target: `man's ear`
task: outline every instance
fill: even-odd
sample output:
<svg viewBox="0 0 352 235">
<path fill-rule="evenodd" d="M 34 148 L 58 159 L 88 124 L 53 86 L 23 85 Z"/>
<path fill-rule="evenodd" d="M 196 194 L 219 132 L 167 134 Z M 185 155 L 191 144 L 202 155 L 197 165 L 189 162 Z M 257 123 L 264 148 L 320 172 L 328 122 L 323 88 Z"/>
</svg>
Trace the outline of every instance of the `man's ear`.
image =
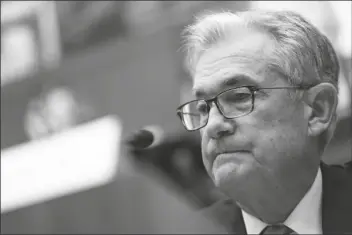
<svg viewBox="0 0 352 235">
<path fill-rule="evenodd" d="M 331 83 L 321 83 L 309 89 L 306 94 L 306 101 L 312 109 L 308 121 L 308 134 L 311 136 L 319 136 L 322 132 L 326 131 L 333 120 L 335 114 L 338 101 L 337 90 Z"/>
</svg>

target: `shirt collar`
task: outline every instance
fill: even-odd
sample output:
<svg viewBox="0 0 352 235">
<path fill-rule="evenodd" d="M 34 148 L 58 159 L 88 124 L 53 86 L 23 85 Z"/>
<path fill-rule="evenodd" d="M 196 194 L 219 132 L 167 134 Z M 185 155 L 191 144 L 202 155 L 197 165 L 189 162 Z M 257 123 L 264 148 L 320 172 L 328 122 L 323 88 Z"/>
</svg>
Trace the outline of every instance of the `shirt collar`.
<svg viewBox="0 0 352 235">
<path fill-rule="evenodd" d="M 322 179 L 321 170 L 319 167 L 317 175 L 311 187 L 292 212 L 288 217 L 284 223 L 287 226 L 299 234 L 322 234 L 321 211 L 322 185 Z M 246 229 L 248 234 L 258 234 L 269 224 L 267 224 L 255 217 L 242 210 L 243 217 Z"/>
</svg>

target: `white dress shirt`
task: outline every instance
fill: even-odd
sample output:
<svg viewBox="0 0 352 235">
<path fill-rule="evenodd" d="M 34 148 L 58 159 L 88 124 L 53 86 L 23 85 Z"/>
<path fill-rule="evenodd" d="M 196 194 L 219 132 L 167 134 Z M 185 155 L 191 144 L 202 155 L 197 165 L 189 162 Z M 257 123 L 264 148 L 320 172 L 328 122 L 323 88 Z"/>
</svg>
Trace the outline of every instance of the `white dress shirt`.
<svg viewBox="0 0 352 235">
<path fill-rule="evenodd" d="M 292 212 L 283 224 L 287 226 L 299 234 L 322 234 L 321 210 L 322 190 L 322 180 L 321 169 L 319 168 L 317 175 L 314 182 L 311 187 Z M 246 229 L 248 234 L 259 234 L 268 224 L 249 214 L 242 210 L 243 217 Z"/>
</svg>

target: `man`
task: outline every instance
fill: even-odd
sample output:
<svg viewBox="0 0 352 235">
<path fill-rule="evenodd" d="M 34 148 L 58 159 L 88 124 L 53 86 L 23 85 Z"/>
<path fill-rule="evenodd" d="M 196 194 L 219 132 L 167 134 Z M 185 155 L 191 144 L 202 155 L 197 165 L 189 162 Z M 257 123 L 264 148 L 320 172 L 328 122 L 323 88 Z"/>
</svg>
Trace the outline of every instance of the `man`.
<svg viewBox="0 0 352 235">
<path fill-rule="evenodd" d="M 192 76 L 195 99 L 180 106 L 177 112 L 187 130 L 191 131 L 200 130 L 203 160 L 206 170 L 216 185 L 228 198 L 215 204 L 205 211 L 213 216 L 231 233 L 248 234 L 307 234 L 352 233 L 352 175 L 342 168 L 335 166 L 328 166 L 321 162 L 321 156 L 331 138 L 336 125 L 337 90 L 339 66 L 336 54 L 329 40 L 314 27 L 299 15 L 288 11 L 273 12 L 267 11 L 248 11 L 236 14 L 229 12 L 203 15 L 185 30 L 185 48 L 188 68 Z"/>
</svg>

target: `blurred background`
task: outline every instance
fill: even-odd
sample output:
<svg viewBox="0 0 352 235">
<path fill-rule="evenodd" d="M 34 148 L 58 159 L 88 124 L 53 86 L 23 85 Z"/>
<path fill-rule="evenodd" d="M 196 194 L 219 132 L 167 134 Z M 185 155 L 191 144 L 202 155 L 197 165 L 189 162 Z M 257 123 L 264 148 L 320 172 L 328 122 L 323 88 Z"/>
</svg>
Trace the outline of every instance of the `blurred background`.
<svg viewBox="0 0 352 235">
<path fill-rule="evenodd" d="M 201 162 L 199 134 L 186 132 L 177 117 L 175 110 L 178 105 L 190 99 L 191 80 L 183 67 L 180 34 L 182 29 L 191 22 L 195 14 L 207 10 L 227 10 L 240 11 L 253 8 L 270 9 L 290 9 L 299 12 L 319 28 L 330 38 L 338 53 L 341 65 L 338 113 L 339 120 L 334 137 L 322 160 L 329 164 L 343 164 L 351 159 L 351 1 L 345 1 L 274 1 L 45 1 L 1 1 L 1 233 L 116 233 L 181 232 L 175 224 L 182 226 L 191 216 L 191 208 L 196 210 L 211 204 L 222 196 L 214 187 L 205 173 Z M 162 129 L 168 138 L 163 143 L 148 151 L 132 155 L 124 141 L 130 134 L 148 125 L 155 125 Z M 190 228 L 202 226 L 202 222 L 193 222 Z"/>
</svg>

